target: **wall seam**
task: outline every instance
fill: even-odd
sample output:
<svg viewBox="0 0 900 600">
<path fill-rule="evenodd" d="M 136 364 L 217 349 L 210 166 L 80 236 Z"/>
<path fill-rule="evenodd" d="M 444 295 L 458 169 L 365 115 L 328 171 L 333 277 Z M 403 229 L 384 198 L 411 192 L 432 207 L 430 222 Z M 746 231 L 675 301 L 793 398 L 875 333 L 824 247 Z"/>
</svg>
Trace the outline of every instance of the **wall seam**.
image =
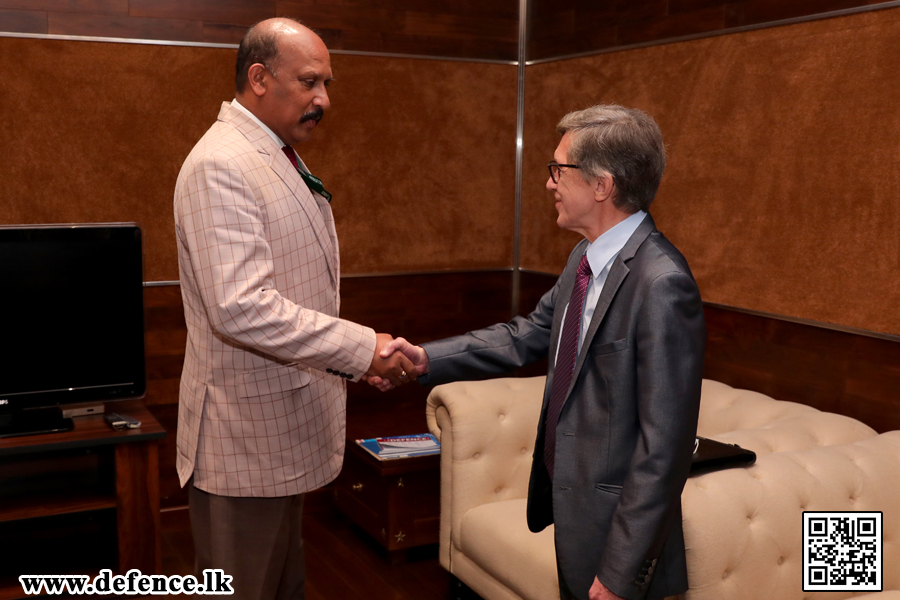
<svg viewBox="0 0 900 600">
<path fill-rule="evenodd" d="M 164 40 L 94 36 L 84 36 L 53 34 L 43 34 L 8 32 L 0 32 L 0 37 L 73 41 L 168 46 L 183 47 L 194 47 L 218 49 L 237 49 L 239 45 L 218 43 Z M 517 61 L 460 57 L 377 52 L 334 49 L 329 49 L 329 54 L 386 58 L 397 58 L 490 64 L 517 65 Z"/>
<path fill-rule="evenodd" d="M 513 260 L 511 294 L 511 319 L 519 314 L 521 288 L 520 266 L 521 254 L 522 201 L 524 114 L 524 95 L 526 60 L 527 24 L 527 16 L 528 0 L 519 0 L 519 28 L 517 74 L 516 121 L 516 139 L 515 198 L 513 244 Z"/>
</svg>

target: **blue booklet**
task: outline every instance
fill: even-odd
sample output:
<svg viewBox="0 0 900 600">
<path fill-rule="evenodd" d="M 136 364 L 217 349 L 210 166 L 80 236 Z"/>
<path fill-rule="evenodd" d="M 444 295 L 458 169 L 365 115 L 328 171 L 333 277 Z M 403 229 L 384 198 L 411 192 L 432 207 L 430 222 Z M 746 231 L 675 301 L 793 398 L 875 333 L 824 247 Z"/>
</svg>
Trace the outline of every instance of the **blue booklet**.
<svg viewBox="0 0 900 600">
<path fill-rule="evenodd" d="M 386 460 L 428 455 L 440 453 L 440 444 L 433 434 L 414 434 L 416 435 L 385 437 L 355 440 L 361 447 L 380 460 Z"/>
</svg>

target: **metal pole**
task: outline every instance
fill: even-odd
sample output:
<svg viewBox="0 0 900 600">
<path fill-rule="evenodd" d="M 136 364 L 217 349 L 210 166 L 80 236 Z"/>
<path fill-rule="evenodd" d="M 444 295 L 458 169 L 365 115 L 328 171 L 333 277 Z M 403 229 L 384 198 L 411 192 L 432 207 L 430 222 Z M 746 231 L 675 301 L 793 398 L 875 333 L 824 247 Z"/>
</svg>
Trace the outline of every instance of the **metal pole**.
<svg viewBox="0 0 900 600">
<path fill-rule="evenodd" d="M 520 252 L 521 236 L 522 202 L 523 141 L 524 125 L 524 107 L 527 29 L 527 0 L 519 0 L 519 26 L 517 70 L 518 74 L 517 89 L 516 146 L 515 197 L 512 284 L 511 311 L 513 317 L 519 314 L 520 294 Z"/>
</svg>

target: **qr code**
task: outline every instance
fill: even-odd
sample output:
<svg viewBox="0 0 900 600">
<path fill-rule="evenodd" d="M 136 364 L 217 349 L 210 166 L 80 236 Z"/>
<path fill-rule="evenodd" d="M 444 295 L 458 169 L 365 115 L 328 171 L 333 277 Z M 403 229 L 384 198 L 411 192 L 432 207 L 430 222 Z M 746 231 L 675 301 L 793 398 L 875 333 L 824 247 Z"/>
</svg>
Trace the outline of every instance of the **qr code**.
<svg viewBox="0 0 900 600">
<path fill-rule="evenodd" d="M 803 512 L 803 591 L 882 591 L 882 512 Z"/>
</svg>

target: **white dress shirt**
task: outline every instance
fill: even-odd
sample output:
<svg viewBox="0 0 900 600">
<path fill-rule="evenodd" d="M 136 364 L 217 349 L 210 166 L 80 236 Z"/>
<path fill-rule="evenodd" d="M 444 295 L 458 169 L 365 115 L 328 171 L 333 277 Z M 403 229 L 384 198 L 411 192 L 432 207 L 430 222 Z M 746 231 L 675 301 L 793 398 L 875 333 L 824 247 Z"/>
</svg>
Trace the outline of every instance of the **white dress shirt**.
<svg viewBox="0 0 900 600">
<path fill-rule="evenodd" d="M 286 144 L 268 127 L 257 117 L 245 107 L 240 104 L 236 98 L 231 101 L 231 106 L 242 112 L 250 118 L 256 123 L 275 141 L 279 148 L 283 148 Z M 293 148 L 291 149 L 298 161 L 300 168 L 307 173 L 309 172 L 302 160 L 300 160 L 299 156 Z"/>
<path fill-rule="evenodd" d="M 231 106 L 242 112 L 250 118 L 256 123 L 275 141 L 279 148 L 281 148 L 286 145 L 280 138 L 255 115 L 245 107 L 240 104 L 236 98 L 231 101 Z"/>
<path fill-rule="evenodd" d="M 592 276 L 587 289 L 581 319 L 577 348 L 580 355 L 585 333 L 591 322 L 598 301 L 612 264 L 616 257 L 644 219 L 647 213 L 643 211 L 638 211 L 605 232 L 589 245 L 585 252 L 587 256 Z M 568 309 L 567 303 L 561 324 L 560 338 L 564 327 Z M 557 343 L 557 357 L 559 345 Z"/>
</svg>

